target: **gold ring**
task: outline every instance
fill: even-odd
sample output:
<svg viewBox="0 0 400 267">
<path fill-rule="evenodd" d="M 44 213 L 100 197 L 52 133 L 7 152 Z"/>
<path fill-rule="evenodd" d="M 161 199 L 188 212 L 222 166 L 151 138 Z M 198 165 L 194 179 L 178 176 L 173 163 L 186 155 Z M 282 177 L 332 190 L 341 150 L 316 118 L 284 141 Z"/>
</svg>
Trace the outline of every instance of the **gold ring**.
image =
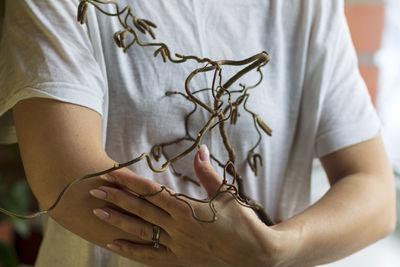
<svg viewBox="0 0 400 267">
<path fill-rule="evenodd" d="M 160 244 L 159 242 L 160 238 L 161 228 L 159 226 L 153 225 L 152 240 L 153 244 L 153 248 L 159 248 Z"/>
</svg>

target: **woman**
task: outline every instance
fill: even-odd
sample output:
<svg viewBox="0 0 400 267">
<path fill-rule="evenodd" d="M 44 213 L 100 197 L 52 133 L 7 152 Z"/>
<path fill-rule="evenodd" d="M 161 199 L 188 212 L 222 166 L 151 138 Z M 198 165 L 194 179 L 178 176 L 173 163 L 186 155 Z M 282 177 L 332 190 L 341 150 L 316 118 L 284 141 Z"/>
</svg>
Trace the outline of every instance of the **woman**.
<svg viewBox="0 0 400 267">
<path fill-rule="evenodd" d="M 251 266 L 306 266 L 331 262 L 346 256 L 391 233 L 395 223 L 393 176 L 379 134 L 379 122 L 357 68 L 357 62 L 345 20 L 341 1 L 207 1 L 117 1 L 121 7 L 131 5 L 137 17 L 149 19 L 159 25 L 157 40 L 167 43 L 172 52 L 218 59 L 242 59 L 267 50 L 274 59 L 263 70 L 264 82 L 252 91 L 248 105 L 274 128 L 274 137 L 264 138 L 258 150 L 266 158 L 257 178 L 245 164 L 245 157 L 258 138 L 250 117 L 244 113 L 230 133 L 237 155 L 237 170 L 244 178 L 248 194 L 261 203 L 278 224 L 267 228 L 253 212 L 226 195 L 216 200 L 217 220 L 213 223 L 202 223 L 196 220 L 186 204 L 170 196 L 166 190 L 151 197 L 142 198 L 137 196 L 153 193 L 164 185 L 173 190 L 199 198 L 206 197 L 200 188 L 177 178 L 169 171 L 156 176 L 143 161 L 107 176 L 86 180 L 71 188 L 44 224 L 45 230 L 44 239 L 36 266 L 131 266 L 150 265 L 219 266 L 228 265 Z M 0 113 L 3 121 L 12 123 L 11 108 L 15 127 L 2 128 L 2 137 L 10 143 L 18 139 L 28 181 L 42 207 L 49 207 L 67 183 L 77 177 L 109 168 L 116 162 L 124 162 L 150 150 L 153 145 L 177 139 L 185 135 L 183 119 L 194 107 L 182 97 L 165 97 L 167 91 L 183 90 L 183 82 L 188 74 L 199 65 L 192 62 L 175 65 L 161 63 L 161 58 L 152 58 L 154 50 L 133 45 L 126 55 L 112 41 L 113 34 L 121 28 L 120 22 L 96 11 L 92 6 L 88 9 L 87 24 L 81 26 L 75 20 L 78 1 L 7 1 L 1 45 L 0 74 L 3 88 L 0 94 Z M 197 177 L 209 195 L 213 194 L 221 181 L 221 175 L 210 164 L 207 149 L 203 146 L 196 155 L 189 156 L 175 166 L 193 178 Z M 310 174 L 313 155 L 320 158 L 332 186 L 328 193 L 313 206 L 309 207 Z M 216 158 L 226 158 L 218 135 L 210 134 L 203 140 Z M 200 109 L 189 124 L 195 135 L 208 117 L 206 111 Z M 192 81 L 193 88 L 202 89 L 213 79 L 205 75 Z M 207 205 L 196 205 L 196 214 L 207 219 L 211 211 Z M 170 149 L 169 155 L 175 155 L 189 144 L 182 143 Z M 249 75 L 244 82 L 249 85 L 257 81 L 258 76 Z M 114 5 L 100 4 L 108 12 L 115 13 Z M 230 77 L 236 70 L 228 69 L 223 72 L 224 77 Z M 203 101 L 210 101 L 209 95 L 202 94 Z M 194 174 L 190 162 L 194 156 Z"/>
</svg>

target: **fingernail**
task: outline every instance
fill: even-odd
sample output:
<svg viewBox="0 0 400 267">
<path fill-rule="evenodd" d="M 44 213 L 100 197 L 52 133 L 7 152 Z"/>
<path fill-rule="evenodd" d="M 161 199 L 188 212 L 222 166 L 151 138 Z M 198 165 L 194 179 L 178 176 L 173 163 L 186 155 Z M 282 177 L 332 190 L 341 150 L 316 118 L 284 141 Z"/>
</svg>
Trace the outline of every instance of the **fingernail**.
<svg viewBox="0 0 400 267">
<path fill-rule="evenodd" d="M 206 145 L 202 144 L 204 145 L 201 145 L 199 152 L 199 156 L 201 161 L 209 161 L 209 151 Z"/>
<path fill-rule="evenodd" d="M 103 174 L 105 175 L 101 175 L 100 178 L 104 180 L 112 183 L 115 182 L 116 178 L 115 180 L 115 177 L 109 174 Z"/>
<path fill-rule="evenodd" d="M 104 191 L 97 189 L 93 189 L 89 191 L 90 194 L 95 197 L 101 199 L 106 199 L 107 195 L 108 194 Z"/>
<path fill-rule="evenodd" d="M 94 209 L 93 212 L 97 217 L 103 220 L 108 220 L 110 218 L 110 214 L 107 212 L 101 209 Z"/>
<path fill-rule="evenodd" d="M 116 251 L 120 251 L 121 249 L 121 247 L 114 244 L 107 244 L 107 247 L 112 250 Z"/>
</svg>

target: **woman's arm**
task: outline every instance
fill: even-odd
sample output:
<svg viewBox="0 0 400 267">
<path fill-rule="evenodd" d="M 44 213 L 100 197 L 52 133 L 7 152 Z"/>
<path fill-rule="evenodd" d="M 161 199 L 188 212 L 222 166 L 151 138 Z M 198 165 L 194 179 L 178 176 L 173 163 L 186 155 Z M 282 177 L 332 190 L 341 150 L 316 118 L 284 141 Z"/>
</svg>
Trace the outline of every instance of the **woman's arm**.
<svg viewBox="0 0 400 267">
<path fill-rule="evenodd" d="M 304 212 L 268 230 L 254 220 L 253 215 L 242 211 L 240 206 L 230 205 L 226 211 L 237 217 L 240 213 L 243 221 L 238 221 L 236 226 L 247 231 L 253 231 L 252 236 L 263 237 L 255 242 L 245 239 L 242 231 L 242 240 L 235 242 L 234 236 L 227 236 L 234 227 L 223 233 L 221 225 L 215 225 L 217 229 L 209 229 L 213 234 L 208 236 L 216 245 L 220 244 L 219 250 L 213 251 L 223 257 L 223 262 L 235 262 L 235 256 L 243 257 L 243 251 L 249 252 L 248 262 L 258 262 L 266 257 L 256 255 L 263 252 L 259 248 L 272 249 L 279 255 L 271 256 L 275 262 L 278 257 L 283 265 L 305 266 L 324 263 L 344 257 L 387 235 L 393 230 L 395 222 L 393 177 L 380 138 L 353 146 L 334 153 L 322 159 L 323 164 L 333 185 L 330 191 L 316 204 Z M 105 154 L 101 141 L 101 118 L 99 114 L 89 109 L 79 106 L 46 99 L 29 99 L 21 102 L 14 107 L 14 115 L 22 158 L 28 180 L 41 205 L 45 208 L 51 205 L 64 186 L 74 178 L 111 167 L 115 162 Z M 90 197 L 88 192 L 92 189 L 108 183 L 96 178 L 76 184 L 50 215 L 59 223 L 71 231 L 92 242 L 104 247 L 116 239 L 139 240 L 138 235 L 126 233 L 95 218 L 92 211 L 105 206 L 105 202 Z M 206 232 L 191 230 L 190 219 L 175 221 L 170 227 L 178 226 L 177 222 L 184 222 L 185 234 L 202 233 L 196 240 L 200 243 Z M 138 258 L 128 253 L 120 251 L 125 257 Z M 232 253 L 223 249 L 224 245 L 233 249 Z M 229 218 L 220 217 L 218 221 L 221 223 Z M 235 253 L 235 249 L 243 248 L 241 253 Z M 252 245 L 260 247 L 255 251 L 251 249 Z M 210 243 L 208 249 L 217 249 Z M 264 251 L 265 255 L 271 255 L 271 251 Z M 183 245 L 177 239 L 177 246 Z M 246 223 L 252 224 L 245 228 Z M 214 240 L 225 241 L 219 243 Z"/>
<path fill-rule="evenodd" d="M 127 224 L 115 215 L 118 209 L 112 209 L 113 205 L 90 196 L 89 192 L 96 188 L 110 188 L 110 183 L 99 178 L 93 178 L 76 184 L 68 192 L 50 216 L 65 228 L 91 242 L 104 247 L 116 240 L 127 240 L 136 244 L 133 254 L 122 250 L 114 252 L 150 265 L 154 264 L 157 266 L 186 264 L 192 266 L 221 266 L 228 265 L 255 266 L 266 259 L 270 262 L 273 249 L 267 256 L 261 253 L 260 238 L 254 238 L 254 230 L 265 227 L 250 209 L 240 206 L 227 195 L 222 196 L 216 204 L 218 212 L 218 219 L 216 224 L 201 223 L 194 220 L 187 206 L 164 192 L 151 200 L 159 200 L 158 205 L 162 205 L 163 209 L 157 209 L 157 205 L 138 198 L 125 201 L 139 217 L 129 218 L 129 222 L 136 222 Z M 66 184 L 77 177 L 107 169 L 114 165 L 114 161 L 108 157 L 103 148 L 101 137 L 101 115 L 85 107 L 46 99 L 33 98 L 19 102 L 14 108 L 14 117 L 23 162 L 28 181 L 41 206 L 45 209 L 52 205 L 59 194 Z M 196 171 L 207 190 L 216 190 L 221 181 L 208 160 L 198 164 Z M 117 172 L 129 178 L 134 177 L 135 182 L 130 182 L 133 191 L 143 194 L 158 191 L 161 186 L 145 178 L 141 178 L 132 172 L 122 169 Z M 168 224 L 173 232 L 161 234 L 161 244 L 168 242 L 168 248 L 174 244 L 174 250 L 156 249 L 152 247 L 152 224 L 158 225 L 166 229 Z M 93 211 L 104 207 L 115 212 L 110 218 L 125 232 L 93 216 Z M 208 205 L 200 205 L 197 210 L 200 217 L 210 219 L 210 210 Z M 121 190 L 118 192 L 127 195 L 126 191 Z M 161 257 L 154 258 L 154 252 Z M 116 199 L 115 204 L 122 204 Z M 113 196 L 109 190 L 108 197 Z M 241 261 L 235 260 L 238 255 Z M 181 243 L 181 237 L 186 240 Z M 271 242 L 269 248 L 274 247 Z M 178 255 L 177 251 L 184 254 Z M 100 212 L 100 216 L 105 214 Z"/>
<path fill-rule="evenodd" d="M 302 213 L 273 227 L 276 230 L 291 233 L 295 239 L 283 250 L 288 251 L 284 266 L 309 266 L 331 262 L 347 256 L 388 235 L 393 232 L 396 224 L 395 199 L 395 189 L 393 173 L 380 136 L 371 140 L 346 148 L 323 157 L 321 161 L 325 169 L 332 187 L 319 201 Z"/>
<path fill-rule="evenodd" d="M 13 110 L 22 160 L 28 181 L 42 208 L 46 209 L 53 204 L 59 194 L 66 184 L 76 178 L 87 174 L 104 170 L 113 166 L 114 162 L 104 151 L 102 144 L 101 116 L 93 110 L 80 106 L 47 99 L 33 98 L 18 103 Z M 67 229 L 89 241 L 104 247 L 114 239 L 123 237 L 135 240 L 135 237 L 127 234 L 98 220 L 93 214 L 93 209 L 104 206 L 105 202 L 97 200 L 89 195 L 89 190 L 106 183 L 98 178 L 93 178 L 74 185 L 51 214 L 49 215 Z"/>
<path fill-rule="evenodd" d="M 331 262 L 342 258 L 388 235 L 393 231 L 395 223 L 395 195 L 392 173 L 380 137 L 346 148 L 325 157 L 322 161 L 333 187 L 322 199 L 302 213 L 286 221 L 272 227 L 264 226 L 250 210 L 239 205 L 228 195 L 220 198 L 214 202 L 217 212 L 218 221 L 210 224 L 196 222 L 182 203 L 164 193 L 145 199 L 155 206 L 150 213 L 137 207 L 143 200 L 118 188 L 125 187 L 140 195 L 158 191 L 160 186 L 150 182 L 136 175 L 113 173 L 112 179 L 119 187 L 100 187 L 106 200 L 143 219 L 148 222 L 147 231 L 150 236 L 152 223 L 161 226 L 163 230 L 160 241 L 163 247 L 158 249 L 116 239 L 114 249 L 134 259 L 154 264 L 165 261 L 182 264 L 221 266 L 218 260 L 229 265 L 248 266 L 309 266 Z M 198 177 L 211 196 L 219 186 L 221 179 L 212 168 L 208 161 L 199 161 L 199 153 L 195 159 L 194 166 Z M 105 210 L 110 216 L 101 219 L 129 233 L 135 233 L 137 222 L 128 215 L 107 207 Z M 210 214 L 209 206 L 192 203 L 198 214 Z M 157 214 L 170 213 L 170 218 L 160 221 Z"/>
</svg>

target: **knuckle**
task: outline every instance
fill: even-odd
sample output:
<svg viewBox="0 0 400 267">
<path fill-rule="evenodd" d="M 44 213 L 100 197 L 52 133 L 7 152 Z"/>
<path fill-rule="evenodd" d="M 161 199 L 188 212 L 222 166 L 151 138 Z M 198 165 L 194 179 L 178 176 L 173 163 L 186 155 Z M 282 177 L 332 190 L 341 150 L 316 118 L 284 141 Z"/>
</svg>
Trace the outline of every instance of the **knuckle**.
<svg viewBox="0 0 400 267">
<path fill-rule="evenodd" d="M 191 223 L 193 218 L 192 213 L 189 207 L 185 206 L 184 207 L 174 214 L 173 213 L 173 218 L 177 221 L 184 223 Z"/>
<path fill-rule="evenodd" d="M 172 197 L 169 196 L 165 197 L 167 196 L 162 196 L 161 198 L 160 196 L 160 201 L 165 204 L 164 205 L 165 209 L 169 211 L 173 209 L 176 209 L 177 207 L 176 203 L 173 203 L 175 202 L 171 200 L 173 200 Z"/>
<path fill-rule="evenodd" d="M 120 197 L 118 195 L 118 191 L 114 190 L 116 189 L 110 189 L 112 190 L 108 190 L 107 195 L 107 199 L 112 202 L 116 204 L 118 204 L 120 201 Z"/>
<path fill-rule="evenodd" d="M 137 211 L 135 212 L 137 216 L 141 217 L 141 218 L 145 217 L 145 216 L 147 212 L 146 213 L 146 208 L 142 205 L 140 205 L 134 209 Z"/>
<path fill-rule="evenodd" d="M 171 213 L 171 212 L 175 215 L 177 215 L 182 212 L 184 212 L 187 208 L 185 204 L 186 200 L 184 196 L 171 195 L 168 193 L 164 193 L 159 195 L 159 202 L 164 204 L 163 205 L 163 209 Z"/>
<path fill-rule="evenodd" d="M 148 187 L 146 191 L 148 192 L 145 194 L 151 197 L 155 197 L 154 196 L 162 194 L 161 192 L 163 191 L 163 190 L 160 185 L 156 184 L 150 184 L 152 185 L 148 185 Z"/>
<path fill-rule="evenodd" d="M 125 232 L 131 234 L 135 234 L 135 228 L 131 221 L 126 220 L 126 218 L 124 218 L 117 216 L 111 216 L 110 221 L 111 224 L 119 228 Z"/>
<path fill-rule="evenodd" d="M 113 203 L 120 207 L 125 209 L 125 208 L 129 202 L 126 201 L 126 193 L 123 192 L 123 191 L 116 189 L 113 194 Z"/>
<path fill-rule="evenodd" d="M 140 227 L 138 235 L 140 236 L 138 237 L 142 239 L 143 240 L 147 240 L 145 241 L 151 240 L 152 236 L 152 229 L 150 232 L 150 227 L 145 225 Z"/>
<path fill-rule="evenodd" d="M 135 233 L 135 229 L 132 224 L 133 223 L 128 222 L 125 220 L 121 221 L 120 220 L 119 227 L 119 228 L 123 230 L 123 231 L 128 233 L 133 234 Z"/>
<path fill-rule="evenodd" d="M 115 197 L 114 194 L 115 194 L 114 190 L 113 190 L 109 188 L 107 188 L 106 193 L 106 198 L 104 198 L 108 201 L 114 202 Z"/>
<path fill-rule="evenodd" d="M 128 187 L 132 184 L 131 183 L 127 181 L 127 179 L 119 177 L 118 179 L 117 177 L 117 181 L 116 179 L 118 185 L 128 188 L 130 188 Z"/>
<path fill-rule="evenodd" d="M 116 198 L 115 193 L 116 195 L 116 190 L 114 188 L 110 187 L 101 187 L 99 188 L 106 192 L 106 197 L 105 199 L 109 201 L 114 201 Z"/>
<path fill-rule="evenodd" d="M 122 219 L 118 217 L 120 216 L 117 216 L 113 215 L 115 216 L 110 216 L 110 219 L 109 220 L 111 224 L 120 228 L 123 228 L 123 220 L 120 220 Z"/>
<path fill-rule="evenodd" d="M 211 175 L 215 172 L 214 171 L 213 167 L 209 164 L 205 164 L 201 166 L 200 169 L 201 172 L 206 175 Z"/>
<path fill-rule="evenodd" d="M 193 205 L 189 204 L 185 204 L 187 205 L 183 206 L 181 210 L 180 209 L 181 218 L 185 220 L 191 220 L 193 217 L 193 212 L 195 212 Z"/>
</svg>

